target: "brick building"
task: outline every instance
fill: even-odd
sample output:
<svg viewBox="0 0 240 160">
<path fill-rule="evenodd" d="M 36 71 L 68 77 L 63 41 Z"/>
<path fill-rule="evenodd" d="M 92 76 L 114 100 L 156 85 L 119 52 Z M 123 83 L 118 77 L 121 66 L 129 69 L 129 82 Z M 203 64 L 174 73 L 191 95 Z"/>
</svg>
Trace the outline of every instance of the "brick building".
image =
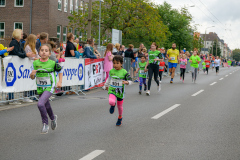
<svg viewBox="0 0 240 160">
<path fill-rule="evenodd" d="M 35 34 L 43 32 L 49 33 L 49 37 L 58 37 L 60 42 L 66 42 L 66 37 L 68 32 L 71 32 L 76 35 L 81 35 L 85 33 L 80 33 L 76 30 L 67 27 L 69 22 L 68 16 L 71 16 L 72 11 L 84 12 L 84 8 L 86 8 L 88 4 L 88 0 L 0 0 L 0 13 L 1 17 L 0 20 L 0 38 L 11 37 L 14 29 L 18 28 L 22 29 L 25 33 L 29 34 L 31 33 Z"/>
</svg>

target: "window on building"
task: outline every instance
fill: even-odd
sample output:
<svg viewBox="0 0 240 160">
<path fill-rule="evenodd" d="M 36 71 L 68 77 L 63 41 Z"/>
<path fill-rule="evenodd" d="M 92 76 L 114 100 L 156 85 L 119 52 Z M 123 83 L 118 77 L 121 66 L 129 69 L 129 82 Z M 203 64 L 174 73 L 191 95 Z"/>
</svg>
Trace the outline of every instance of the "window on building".
<svg viewBox="0 0 240 160">
<path fill-rule="evenodd" d="M 61 26 L 59 24 L 57 27 L 57 38 L 59 39 L 59 43 L 61 40 Z"/>
<path fill-rule="evenodd" d="M 19 29 L 23 30 L 23 23 L 21 22 L 14 22 L 14 31 L 15 29 Z"/>
<path fill-rule="evenodd" d="M 0 22 L 0 39 L 5 37 L 5 23 L 4 22 Z"/>
<path fill-rule="evenodd" d="M 70 0 L 70 13 L 74 12 L 73 11 L 73 0 Z"/>
<path fill-rule="evenodd" d="M 6 0 L 0 0 L 0 7 L 5 7 L 6 5 Z"/>
<path fill-rule="evenodd" d="M 76 11 L 78 15 L 78 13 L 79 1 L 77 0 L 75 0 L 75 13 Z"/>
<path fill-rule="evenodd" d="M 68 10 L 68 0 L 64 0 L 64 12 L 67 12 Z"/>
<path fill-rule="evenodd" d="M 74 33 L 72 31 L 72 28 L 69 28 L 68 32 L 70 33 Z"/>
<path fill-rule="evenodd" d="M 79 41 L 82 41 L 82 32 L 80 32 L 79 35 Z"/>
<path fill-rule="evenodd" d="M 66 42 L 67 36 L 67 27 L 63 27 L 63 42 Z"/>
<path fill-rule="evenodd" d="M 58 10 L 61 11 L 62 9 L 62 0 L 58 0 Z"/>
<path fill-rule="evenodd" d="M 75 39 L 78 38 L 78 34 L 77 31 L 79 30 L 75 29 L 74 31 Z"/>
<path fill-rule="evenodd" d="M 23 7 L 24 5 L 24 0 L 15 0 L 15 7 Z"/>
</svg>

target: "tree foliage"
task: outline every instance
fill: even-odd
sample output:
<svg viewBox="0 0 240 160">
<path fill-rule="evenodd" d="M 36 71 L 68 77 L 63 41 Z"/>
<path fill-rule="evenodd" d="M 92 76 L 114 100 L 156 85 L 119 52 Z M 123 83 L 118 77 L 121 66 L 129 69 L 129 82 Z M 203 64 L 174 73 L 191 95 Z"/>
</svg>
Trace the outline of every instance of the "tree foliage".
<svg viewBox="0 0 240 160">
<path fill-rule="evenodd" d="M 240 49 L 235 49 L 232 51 L 233 57 L 233 59 L 237 61 L 240 61 Z"/>
<path fill-rule="evenodd" d="M 215 40 L 212 47 L 211 47 L 209 51 L 210 55 L 212 52 L 214 56 L 215 56 L 219 56 L 220 58 L 221 54 L 221 50 L 219 44 L 218 45 L 217 40 Z M 216 51 L 217 51 L 217 55 L 216 55 Z M 217 44 L 217 49 L 216 47 Z"/>
<path fill-rule="evenodd" d="M 104 0 L 104 3 L 102 3 L 101 12 L 101 41 L 107 43 L 111 42 L 111 33 L 112 29 L 122 30 L 122 34 L 123 44 L 127 45 L 131 43 L 137 46 L 142 42 L 146 46 L 150 46 L 151 42 L 156 42 L 161 46 L 167 48 L 171 47 L 171 43 L 175 43 L 182 48 L 193 49 L 193 30 L 190 25 L 192 18 L 187 9 L 183 8 L 179 11 L 175 9 L 172 9 L 171 5 L 165 2 L 161 5 L 156 5 L 146 0 Z M 88 11 L 86 7 L 85 14 L 73 12 L 73 15 L 69 17 L 70 22 L 69 26 L 77 29 L 82 32 L 87 29 L 88 17 Z M 92 2 L 92 37 L 98 40 L 99 6 L 99 1 Z"/>
</svg>

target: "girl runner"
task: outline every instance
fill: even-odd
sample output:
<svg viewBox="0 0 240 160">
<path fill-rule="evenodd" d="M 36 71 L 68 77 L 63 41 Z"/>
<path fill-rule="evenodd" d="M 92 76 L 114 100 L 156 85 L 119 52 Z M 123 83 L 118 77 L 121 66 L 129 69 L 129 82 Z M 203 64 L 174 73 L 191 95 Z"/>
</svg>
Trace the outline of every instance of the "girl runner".
<svg viewBox="0 0 240 160">
<path fill-rule="evenodd" d="M 139 62 L 139 67 L 136 71 L 137 74 L 139 71 L 139 81 L 140 79 L 139 88 L 139 94 L 143 93 L 142 92 L 142 84 L 144 84 L 144 91 L 146 91 L 147 87 L 146 82 L 146 78 L 147 72 L 144 71 L 145 67 L 147 63 L 146 61 L 146 57 L 144 56 L 145 55 L 141 56 L 141 62 Z"/>
<path fill-rule="evenodd" d="M 203 71 L 205 74 L 206 70 L 206 65 L 205 61 L 202 62 Z"/>
<path fill-rule="evenodd" d="M 130 75 L 128 74 L 126 70 L 122 68 L 123 61 L 123 57 L 118 55 L 115 55 L 113 59 L 113 69 L 111 69 L 109 73 L 109 77 L 106 82 L 105 85 L 105 86 L 108 91 L 109 97 L 110 111 L 109 109 L 110 114 L 113 114 L 115 109 L 116 101 L 117 98 L 117 104 L 119 115 L 118 120 L 116 124 L 116 126 L 121 126 L 122 122 L 123 104 L 124 99 L 125 85 L 131 85 L 132 83 Z"/>
<path fill-rule="evenodd" d="M 192 57 L 191 55 L 189 62 L 191 63 L 190 67 L 191 65 L 192 78 L 192 82 L 196 83 L 194 82 L 196 82 L 197 75 L 199 64 L 197 63 L 201 62 L 201 60 L 199 56 L 198 56 L 196 51 L 194 51 Z"/>
<path fill-rule="evenodd" d="M 183 84 L 184 82 L 185 73 L 187 62 L 186 55 L 184 54 L 183 54 L 181 59 L 180 60 L 180 82 L 182 79 Z"/>
<path fill-rule="evenodd" d="M 209 59 L 208 57 L 205 61 L 206 65 L 206 70 L 208 75 L 208 71 L 210 67 L 211 61 L 210 63 Z"/>
<path fill-rule="evenodd" d="M 161 84 L 162 76 L 162 75 L 165 69 L 165 61 L 164 63 L 163 59 L 161 59 L 159 65 L 159 72 L 160 82 Z"/>
<path fill-rule="evenodd" d="M 230 59 L 226 62 L 228 63 L 228 68 L 230 68 L 232 61 Z"/>
<path fill-rule="evenodd" d="M 47 114 L 48 114 L 51 120 L 51 126 L 52 130 L 55 130 L 57 126 L 57 115 L 54 115 L 50 104 L 49 99 L 54 91 L 55 87 L 60 88 L 62 87 L 62 78 L 63 74 L 59 73 L 59 81 L 56 87 L 56 76 L 55 72 L 59 72 L 61 71 L 61 66 L 56 63 L 56 62 L 49 59 L 51 52 L 50 46 L 46 44 L 44 44 L 40 47 L 39 52 L 39 54 L 41 58 L 33 62 L 33 66 L 31 67 L 31 71 L 30 78 L 34 80 L 36 76 L 37 92 L 39 95 L 38 107 L 41 115 L 43 126 L 41 133 L 41 134 L 45 134 L 48 133 L 49 127 Z"/>
<path fill-rule="evenodd" d="M 215 64 L 216 72 L 216 76 L 219 72 L 219 68 L 221 63 L 221 59 L 220 61 L 219 56 L 217 56 L 214 62 Z"/>
<path fill-rule="evenodd" d="M 156 50 L 158 48 L 155 42 L 153 42 L 151 46 L 151 50 L 148 54 L 149 58 L 147 59 L 149 59 L 145 68 L 145 73 L 147 70 L 147 66 L 148 68 L 148 73 L 149 77 L 148 84 L 148 91 L 146 93 L 149 97 L 150 93 L 151 84 L 153 73 L 154 75 L 154 79 L 156 82 L 158 87 L 158 91 L 162 90 L 161 89 L 161 85 L 160 87 L 158 78 L 159 66 L 159 62 L 161 58 L 162 60 L 162 53 L 161 55 L 160 51 Z"/>
</svg>

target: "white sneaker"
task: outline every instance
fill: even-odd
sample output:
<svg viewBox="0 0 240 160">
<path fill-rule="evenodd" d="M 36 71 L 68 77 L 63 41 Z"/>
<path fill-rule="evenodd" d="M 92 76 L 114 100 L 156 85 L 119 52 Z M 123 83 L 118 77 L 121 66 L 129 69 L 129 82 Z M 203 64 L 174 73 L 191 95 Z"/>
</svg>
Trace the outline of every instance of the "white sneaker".
<svg viewBox="0 0 240 160">
<path fill-rule="evenodd" d="M 32 103 L 34 101 L 29 98 L 24 98 L 23 101 L 25 103 Z"/>
<path fill-rule="evenodd" d="M 50 99 L 54 99 L 56 97 L 52 96 L 51 95 Z"/>
<path fill-rule="evenodd" d="M 48 125 L 44 123 L 43 126 L 41 133 L 42 134 L 47 134 L 49 129 L 49 126 Z"/>
<path fill-rule="evenodd" d="M 158 88 L 158 92 L 162 91 L 161 90 L 161 84 L 159 84 Z"/>
<path fill-rule="evenodd" d="M 160 83 L 161 85 L 161 80 Z"/>
<path fill-rule="evenodd" d="M 146 93 L 146 95 L 150 96 L 150 92 L 149 89 Z"/>
</svg>

